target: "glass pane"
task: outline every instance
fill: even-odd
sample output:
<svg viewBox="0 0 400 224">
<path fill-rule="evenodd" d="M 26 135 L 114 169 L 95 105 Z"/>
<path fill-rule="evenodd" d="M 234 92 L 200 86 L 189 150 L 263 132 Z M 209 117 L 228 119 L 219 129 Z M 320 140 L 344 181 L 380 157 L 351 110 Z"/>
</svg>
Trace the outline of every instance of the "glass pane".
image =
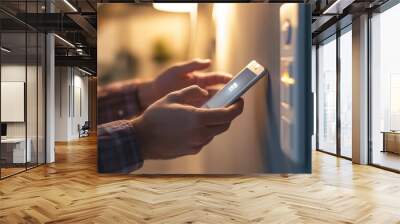
<svg viewBox="0 0 400 224">
<path fill-rule="evenodd" d="M 400 87 L 400 64 L 398 59 L 398 55 L 400 51 L 400 45 L 399 41 L 400 35 L 400 30 L 392 27 L 398 27 L 398 21 L 400 21 L 400 3 L 392 8 L 380 14 L 374 15 L 371 20 L 372 30 L 372 74 L 371 87 L 372 89 L 371 110 L 372 163 L 393 169 L 400 170 L 400 107 L 399 103 Z"/>
<path fill-rule="evenodd" d="M 30 151 L 26 152 L 26 140 L 25 105 L 26 75 L 26 32 L 3 32 L 1 35 L 1 47 L 2 45 L 1 56 L 1 121 L 3 126 L 4 132 L 2 132 L 1 149 L 1 169 L 2 177 L 8 176 L 21 171 L 25 170 L 26 161 L 30 159 Z"/>
<path fill-rule="evenodd" d="M 340 104 L 341 138 L 341 155 L 351 158 L 352 156 L 352 32 L 350 31 L 343 34 L 340 38 L 340 96 Z"/>
<path fill-rule="evenodd" d="M 28 32 L 27 35 L 28 52 L 27 59 L 27 80 L 26 85 L 27 91 L 26 98 L 27 108 L 26 106 L 27 114 L 27 141 L 28 145 L 27 150 L 31 152 L 27 154 L 30 156 L 27 163 L 28 167 L 33 167 L 37 165 L 37 159 L 38 155 L 37 152 L 38 148 L 37 139 L 38 126 L 37 111 L 38 110 L 37 105 L 38 104 L 37 99 L 38 98 L 37 93 L 38 90 L 37 85 L 37 79 L 38 69 L 37 65 L 38 61 L 38 48 L 37 50 L 38 42 L 38 37 L 36 32 Z"/>
<path fill-rule="evenodd" d="M 316 148 L 316 130 L 317 122 L 316 116 L 317 118 L 316 109 L 316 98 L 317 100 L 316 93 L 316 77 L 317 73 L 316 70 L 317 66 L 316 55 L 316 48 L 314 45 L 312 48 L 312 84 L 313 102 L 313 126 L 312 145 L 312 149 L 315 150 Z"/>
<path fill-rule="evenodd" d="M 38 164 L 42 164 L 45 163 L 45 60 L 46 56 L 45 51 L 45 35 L 39 32 L 38 39 L 39 37 L 38 46 L 38 61 L 39 59 L 38 68 L 38 79 L 37 77 L 38 85 L 38 144 L 37 142 L 38 150 Z"/>
<path fill-rule="evenodd" d="M 334 40 L 322 45 L 318 49 L 318 149 L 325 151 L 332 153 L 336 153 L 336 40 Z"/>
</svg>

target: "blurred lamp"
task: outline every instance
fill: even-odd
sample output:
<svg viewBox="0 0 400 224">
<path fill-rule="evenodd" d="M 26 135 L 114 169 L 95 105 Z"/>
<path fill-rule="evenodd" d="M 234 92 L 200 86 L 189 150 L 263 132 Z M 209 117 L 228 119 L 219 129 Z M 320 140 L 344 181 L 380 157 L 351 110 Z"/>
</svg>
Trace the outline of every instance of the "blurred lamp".
<svg viewBox="0 0 400 224">
<path fill-rule="evenodd" d="M 294 85 L 295 83 L 295 79 L 294 79 L 291 77 L 290 76 L 288 72 L 284 72 L 281 77 L 281 82 L 287 85 Z"/>
<path fill-rule="evenodd" d="M 169 12 L 184 13 L 188 13 L 193 12 L 197 10 L 197 3 L 153 3 L 153 7 L 158 10 L 163 11 Z"/>
</svg>

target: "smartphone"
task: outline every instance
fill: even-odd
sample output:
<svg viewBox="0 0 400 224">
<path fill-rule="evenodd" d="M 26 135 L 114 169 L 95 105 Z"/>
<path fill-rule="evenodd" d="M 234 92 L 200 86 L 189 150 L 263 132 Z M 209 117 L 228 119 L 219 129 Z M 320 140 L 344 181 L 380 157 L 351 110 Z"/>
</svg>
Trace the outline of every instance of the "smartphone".
<svg viewBox="0 0 400 224">
<path fill-rule="evenodd" d="M 228 106 L 233 103 L 241 96 L 251 87 L 259 80 L 268 73 L 266 69 L 261 65 L 254 60 L 253 60 L 244 68 L 230 81 L 210 99 L 201 107 L 206 108 L 220 108 Z"/>
</svg>

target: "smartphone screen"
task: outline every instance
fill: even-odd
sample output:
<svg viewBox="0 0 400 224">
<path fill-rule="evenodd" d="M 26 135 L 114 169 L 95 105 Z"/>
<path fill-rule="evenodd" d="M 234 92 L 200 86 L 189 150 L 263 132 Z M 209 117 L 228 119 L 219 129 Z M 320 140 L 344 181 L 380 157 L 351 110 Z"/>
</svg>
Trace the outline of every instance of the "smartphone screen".
<svg viewBox="0 0 400 224">
<path fill-rule="evenodd" d="M 206 108 L 218 108 L 225 107 L 233 103 L 261 78 L 265 73 L 265 68 L 253 60 L 219 91 L 209 100 L 201 107 Z"/>
</svg>

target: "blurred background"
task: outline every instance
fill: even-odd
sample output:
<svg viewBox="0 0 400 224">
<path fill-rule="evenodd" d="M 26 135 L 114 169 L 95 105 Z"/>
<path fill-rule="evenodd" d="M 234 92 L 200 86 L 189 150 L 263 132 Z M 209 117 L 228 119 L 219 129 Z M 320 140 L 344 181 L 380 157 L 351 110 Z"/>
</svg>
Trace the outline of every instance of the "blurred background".
<svg viewBox="0 0 400 224">
<path fill-rule="evenodd" d="M 99 85 L 103 85 L 116 80 L 135 78 L 148 78 L 153 77 L 160 73 L 160 70 L 173 63 L 183 61 L 195 57 L 213 57 L 215 50 L 215 31 L 212 16 L 213 4 L 149 4 L 104 4 L 99 7 L 99 15 L 98 19 L 99 33 L 99 43 L 102 47 L 99 51 L 98 64 L 101 71 L 101 76 L 99 80 Z M 162 7 L 157 10 L 156 7 Z"/>
<path fill-rule="evenodd" d="M 280 55 L 280 25 L 279 14 L 280 4 L 227 4 L 223 3 L 205 4 L 100 4 L 98 14 L 98 85 L 102 86 L 116 81 L 135 78 L 146 79 L 154 78 L 165 68 L 174 63 L 189 60 L 193 58 L 211 58 L 213 62 L 211 70 L 223 71 L 235 74 L 239 71 L 251 60 L 255 59 L 270 70 L 271 78 L 279 83 Z M 266 128 L 267 124 L 266 97 L 268 93 L 268 84 L 269 80 L 264 78 L 244 95 L 245 105 L 243 114 L 234 121 L 227 132 L 217 137 L 198 154 L 165 161 L 146 161 L 143 168 L 134 173 L 259 173 L 266 172 L 266 164 L 268 160 L 279 159 L 269 157 L 266 148 Z"/>
</svg>

